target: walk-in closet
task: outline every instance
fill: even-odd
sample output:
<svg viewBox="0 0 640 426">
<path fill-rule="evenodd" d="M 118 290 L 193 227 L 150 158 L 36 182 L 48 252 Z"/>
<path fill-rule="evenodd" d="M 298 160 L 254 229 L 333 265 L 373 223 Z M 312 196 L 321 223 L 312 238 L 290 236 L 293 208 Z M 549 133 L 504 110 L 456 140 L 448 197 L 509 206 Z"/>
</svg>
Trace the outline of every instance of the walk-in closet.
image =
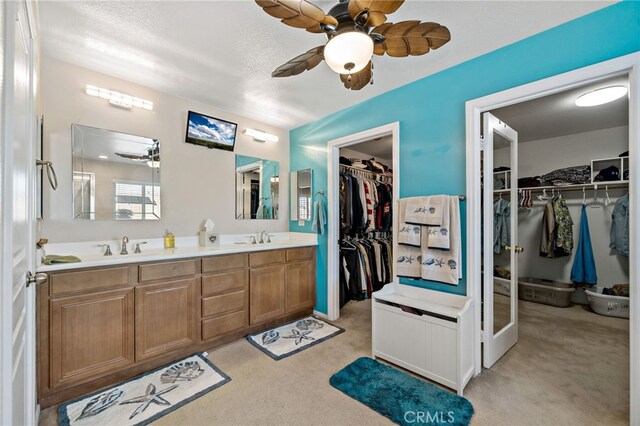
<svg viewBox="0 0 640 426">
<path fill-rule="evenodd" d="M 393 224 L 392 217 L 393 203 L 392 136 L 390 135 L 342 148 L 339 152 L 339 209 L 340 215 L 339 250 L 340 308 L 351 301 L 360 301 L 370 298 L 372 292 L 379 290 L 386 284 L 393 280 L 392 230 Z"/>
<path fill-rule="evenodd" d="M 541 371 L 553 372 L 548 379 L 550 387 L 561 388 L 598 403 L 611 406 L 611 421 L 628 413 L 629 375 L 629 208 L 629 172 L 629 156 L 628 99 L 624 94 L 614 101 L 593 106 L 579 105 L 581 96 L 606 87 L 617 87 L 621 94 L 628 85 L 627 75 L 596 82 L 563 92 L 491 111 L 484 117 L 485 133 L 492 131 L 491 153 L 483 152 L 484 169 L 483 176 L 485 215 L 492 210 L 492 217 L 485 224 L 493 223 L 491 247 L 492 256 L 485 255 L 489 246 L 485 241 L 484 276 L 493 276 L 493 292 L 484 291 L 484 321 L 492 321 L 492 337 L 497 340 L 503 335 L 511 333 L 511 341 L 502 346 L 509 356 L 499 354 L 484 365 L 489 369 L 513 368 L 518 358 Z M 521 380 L 532 380 L 527 374 L 523 368 Z"/>
</svg>

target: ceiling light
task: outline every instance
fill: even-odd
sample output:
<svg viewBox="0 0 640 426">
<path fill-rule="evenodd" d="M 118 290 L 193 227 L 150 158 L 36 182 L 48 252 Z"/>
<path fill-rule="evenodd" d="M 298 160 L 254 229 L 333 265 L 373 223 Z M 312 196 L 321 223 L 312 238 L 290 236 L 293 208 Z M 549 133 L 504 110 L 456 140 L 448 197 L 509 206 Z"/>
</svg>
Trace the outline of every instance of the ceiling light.
<svg viewBox="0 0 640 426">
<path fill-rule="evenodd" d="M 108 156 L 104 155 L 99 155 L 98 158 L 103 159 L 108 159 Z"/>
<path fill-rule="evenodd" d="M 602 105 L 613 101 L 625 96 L 629 92 L 626 86 L 617 85 L 598 89 L 588 92 L 580 96 L 576 99 L 575 104 L 580 107 L 588 107 Z"/>
<path fill-rule="evenodd" d="M 148 167 L 155 168 L 159 168 L 160 166 L 160 161 L 147 161 L 147 163 Z"/>
<path fill-rule="evenodd" d="M 108 100 L 111 105 L 121 108 L 128 109 L 135 107 L 153 111 L 153 102 L 126 94 L 103 88 L 98 87 L 94 85 L 86 84 L 86 93 L 91 96 L 99 97 Z"/>
<path fill-rule="evenodd" d="M 272 142 L 278 142 L 279 138 L 277 135 L 270 134 L 265 132 L 249 128 L 245 128 L 243 133 L 249 136 L 253 137 L 254 140 L 263 142 L 267 141 Z"/>
<path fill-rule="evenodd" d="M 370 62 L 374 48 L 374 44 L 372 39 L 367 34 L 357 31 L 349 31 L 337 35 L 330 39 L 324 48 L 324 59 L 333 71 L 342 74 L 353 74 L 363 69 Z"/>
</svg>

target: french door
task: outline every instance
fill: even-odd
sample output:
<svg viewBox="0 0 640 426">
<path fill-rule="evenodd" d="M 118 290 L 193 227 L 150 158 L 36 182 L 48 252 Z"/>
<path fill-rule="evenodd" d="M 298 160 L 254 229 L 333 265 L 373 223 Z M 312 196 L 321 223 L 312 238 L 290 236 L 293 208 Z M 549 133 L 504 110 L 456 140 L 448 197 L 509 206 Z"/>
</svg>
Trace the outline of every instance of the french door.
<svg viewBox="0 0 640 426">
<path fill-rule="evenodd" d="M 518 136 L 516 131 L 489 113 L 483 113 L 484 140 L 483 145 L 483 263 L 484 267 L 483 284 L 483 367 L 489 368 L 518 342 L 518 315 L 517 311 L 518 293 L 518 269 L 517 254 L 523 250 L 517 244 L 518 216 L 517 163 L 518 156 L 517 151 Z M 494 277 L 496 266 L 502 277 Z"/>
</svg>

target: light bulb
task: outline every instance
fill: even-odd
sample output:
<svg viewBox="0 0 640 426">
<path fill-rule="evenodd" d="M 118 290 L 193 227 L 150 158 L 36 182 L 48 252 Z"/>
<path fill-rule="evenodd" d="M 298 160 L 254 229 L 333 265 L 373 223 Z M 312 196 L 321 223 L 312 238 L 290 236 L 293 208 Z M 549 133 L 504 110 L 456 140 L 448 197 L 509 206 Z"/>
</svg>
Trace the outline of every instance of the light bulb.
<svg viewBox="0 0 640 426">
<path fill-rule="evenodd" d="M 353 74 L 363 69 L 369 62 L 372 56 L 374 48 L 373 40 L 366 34 L 358 31 L 352 31 L 335 35 L 326 45 L 324 51 L 324 56 L 325 60 L 331 69 L 336 72 L 342 74 Z"/>
</svg>

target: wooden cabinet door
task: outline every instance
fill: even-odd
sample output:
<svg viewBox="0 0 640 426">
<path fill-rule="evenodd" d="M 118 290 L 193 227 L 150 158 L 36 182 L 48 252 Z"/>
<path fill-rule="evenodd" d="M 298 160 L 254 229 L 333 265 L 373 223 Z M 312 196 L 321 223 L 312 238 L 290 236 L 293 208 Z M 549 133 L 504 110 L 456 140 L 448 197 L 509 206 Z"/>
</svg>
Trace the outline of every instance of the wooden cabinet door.
<svg viewBox="0 0 640 426">
<path fill-rule="evenodd" d="M 315 307 L 315 261 L 306 261 L 301 262 L 290 263 L 286 265 L 286 314 Z"/>
<path fill-rule="evenodd" d="M 136 288 L 135 313 L 136 339 L 136 361 L 145 360 L 196 343 L 197 338 L 196 319 L 196 278 L 142 286 Z"/>
<path fill-rule="evenodd" d="M 134 360 L 134 290 L 131 288 L 119 290 L 95 293 L 84 295 L 50 299 L 50 353 L 49 386 L 53 388 L 78 384 L 133 364 Z"/>
<path fill-rule="evenodd" d="M 285 314 L 285 264 L 254 269 L 250 270 L 250 325 L 257 324 L 272 319 L 277 318 Z"/>
</svg>

